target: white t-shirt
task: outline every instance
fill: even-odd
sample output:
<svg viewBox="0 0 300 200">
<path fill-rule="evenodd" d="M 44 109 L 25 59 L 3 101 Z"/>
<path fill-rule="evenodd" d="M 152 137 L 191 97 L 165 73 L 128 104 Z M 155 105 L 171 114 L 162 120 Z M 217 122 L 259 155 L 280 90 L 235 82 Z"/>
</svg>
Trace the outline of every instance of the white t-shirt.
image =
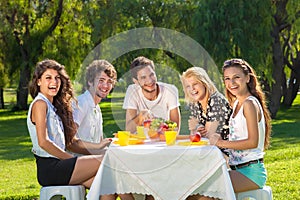
<svg viewBox="0 0 300 200">
<path fill-rule="evenodd" d="M 73 106 L 73 116 L 74 120 L 79 126 L 77 134 L 77 137 L 84 141 L 92 142 L 94 143 L 98 143 L 102 140 L 103 136 L 103 122 L 101 110 L 98 104 L 96 106 L 92 97 L 92 96 L 89 91 L 84 91 L 86 92 L 82 94 L 77 97 L 78 103 L 78 108 L 74 103 Z"/>
<path fill-rule="evenodd" d="M 238 150 L 228 149 L 229 155 L 229 164 L 231 165 L 235 165 L 258 159 L 263 158 L 264 152 L 263 153 L 264 148 L 265 132 L 265 119 L 264 117 L 262 108 L 258 100 L 258 99 L 253 96 L 250 96 L 246 99 L 256 102 L 259 106 L 261 114 L 261 119 L 258 123 L 259 138 L 258 145 L 256 148 L 244 150 Z M 239 111 L 233 119 L 233 113 L 231 116 L 229 122 L 229 131 L 230 129 L 229 137 L 229 141 L 233 141 L 247 139 L 248 137 L 248 131 L 246 121 L 246 119 L 243 113 L 243 105 L 242 105 Z M 238 101 L 234 102 L 233 110 L 232 114 L 236 108 Z"/>
<path fill-rule="evenodd" d="M 154 117 L 159 117 L 168 120 L 170 115 L 170 110 L 180 106 L 178 95 L 178 91 L 176 87 L 174 85 L 158 82 L 157 83 L 160 91 L 157 98 L 155 100 L 151 101 L 145 98 L 142 92 L 142 88 L 139 85 L 135 84 L 129 85 L 128 89 L 127 89 L 123 105 L 123 109 L 136 109 L 138 113 L 142 110 L 147 109 L 151 111 L 153 113 Z"/>
</svg>

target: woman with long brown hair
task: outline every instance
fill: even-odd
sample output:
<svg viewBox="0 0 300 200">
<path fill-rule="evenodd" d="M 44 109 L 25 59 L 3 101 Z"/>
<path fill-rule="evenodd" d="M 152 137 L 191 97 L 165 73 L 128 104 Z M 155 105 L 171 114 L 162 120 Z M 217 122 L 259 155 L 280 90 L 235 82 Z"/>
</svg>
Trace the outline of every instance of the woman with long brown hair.
<svg viewBox="0 0 300 200">
<path fill-rule="evenodd" d="M 91 143 L 82 141 L 74 136 L 77 130 L 73 119 L 71 102 L 74 99 L 73 90 L 69 77 L 66 72 L 64 66 L 53 60 L 47 59 L 37 63 L 30 87 L 30 93 L 34 100 L 31 104 L 28 113 L 27 124 L 33 146 L 32 151 L 36 159 L 37 169 L 37 175 L 38 181 L 42 186 L 65 185 L 75 185 L 80 184 L 88 188 L 90 188 L 102 160 L 104 151 L 100 143 Z M 79 157 L 74 157 L 67 149 L 76 153 L 85 154 L 100 154 L 98 155 L 87 155 Z M 115 199 L 115 195 L 104 195 L 100 199 Z"/>
<path fill-rule="evenodd" d="M 210 142 L 218 147 L 227 148 L 229 152 L 229 163 L 231 170 L 230 175 L 235 193 L 261 188 L 265 185 L 267 177 L 266 170 L 263 162 L 264 150 L 268 148 L 271 130 L 271 119 L 266 104 L 264 94 L 258 81 L 255 72 L 249 63 L 241 59 L 236 59 L 225 60 L 223 67 L 223 74 L 226 91 L 226 95 L 233 108 L 233 112 L 229 121 L 229 128 L 230 132 L 228 141 L 221 140 L 215 135 L 210 138 Z"/>
</svg>

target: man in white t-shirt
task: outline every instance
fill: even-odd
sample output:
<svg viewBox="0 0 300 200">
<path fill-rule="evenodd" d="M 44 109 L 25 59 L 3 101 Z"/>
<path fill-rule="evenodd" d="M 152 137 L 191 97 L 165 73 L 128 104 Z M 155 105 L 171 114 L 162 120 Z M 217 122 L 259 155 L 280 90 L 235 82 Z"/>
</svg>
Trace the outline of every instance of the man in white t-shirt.
<svg viewBox="0 0 300 200">
<path fill-rule="evenodd" d="M 123 105 L 123 109 L 126 109 L 126 129 L 132 132 L 136 132 L 136 125 L 143 125 L 144 120 L 150 119 L 154 117 L 158 117 L 176 122 L 178 124 L 178 128 L 180 128 L 181 119 L 180 114 L 179 106 L 180 106 L 177 88 L 173 85 L 159 82 L 158 83 L 155 71 L 155 67 L 153 61 L 147 58 L 140 56 L 133 60 L 130 67 L 131 69 L 132 79 L 134 83 L 128 87 L 126 93 Z"/>
<path fill-rule="evenodd" d="M 99 104 L 103 98 L 107 96 L 114 86 L 117 78 L 117 74 L 115 69 L 112 64 L 105 60 L 95 60 L 87 67 L 86 76 L 86 84 L 87 90 L 82 94 L 77 97 L 78 105 L 73 104 L 73 114 L 75 123 L 78 125 L 78 129 L 77 136 L 82 140 L 94 143 L 103 143 L 103 147 L 105 147 L 111 142 L 109 138 L 103 139 L 103 122 L 101 110 Z"/>
</svg>

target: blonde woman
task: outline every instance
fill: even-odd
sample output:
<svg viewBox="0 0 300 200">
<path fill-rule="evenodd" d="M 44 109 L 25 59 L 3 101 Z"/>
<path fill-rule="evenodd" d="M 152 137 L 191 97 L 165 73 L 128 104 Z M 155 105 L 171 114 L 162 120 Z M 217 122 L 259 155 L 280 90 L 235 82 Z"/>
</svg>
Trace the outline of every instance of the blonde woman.
<svg viewBox="0 0 300 200">
<path fill-rule="evenodd" d="M 219 92 L 213 83 L 204 69 L 199 67 L 192 67 L 183 72 L 181 79 L 185 96 L 185 100 L 188 104 L 191 112 L 190 118 L 188 122 L 189 126 L 189 129 L 192 133 L 197 131 L 201 132 L 201 135 L 205 137 L 210 133 L 216 133 L 220 134 L 221 138 L 225 140 L 228 139 L 228 135 L 229 131 L 228 126 L 228 121 L 231 113 L 231 109 L 228 102 L 224 96 Z"/>
</svg>

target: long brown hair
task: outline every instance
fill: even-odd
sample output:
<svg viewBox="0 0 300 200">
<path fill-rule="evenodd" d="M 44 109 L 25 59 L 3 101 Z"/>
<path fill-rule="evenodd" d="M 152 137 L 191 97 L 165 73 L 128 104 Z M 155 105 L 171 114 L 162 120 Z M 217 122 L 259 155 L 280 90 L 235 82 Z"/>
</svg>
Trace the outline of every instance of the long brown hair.
<svg viewBox="0 0 300 200">
<path fill-rule="evenodd" d="M 264 148 L 267 149 L 269 145 L 271 132 L 271 119 L 268 108 L 267 108 L 265 95 L 262 89 L 258 80 L 257 81 L 257 76 L 254 70 L 250 65 L 249 63 L 242 59 L 234 58 L 235 59 L 226 60 L 222 68 L 224 75 L 224 70 L 230 67 L 236 67 L 242 69 L 242 70 L 245 75 L 249 75 L 250 79 L 251 80 L 247 83 L 247 87 L 250 93 L 258 99 L 262 107 L 265 120 L 265 137 Z M 230 91 L 225 88 L 225 94 L 228 99 L 229 102 L 232 106 L 232 104 L 236 98 Z"/>
<path fill-rule="evenodd" d="M 29 87 L 32 98 L 36 97 L 40 91 L 40 88 L 37 83 L 43 74 L 47 69 L 53 69 L 57 71 L 60 76 L 61 81 L 61 85 L 59 90 L 57 94 L 53 99 L 53 104 L 56 109 L 57 114 L 61 119 L 64 127 L 65 141 L 68 146 L 72 141 L 76 133 L 76 127 L 73 119 L 72 108 L 71 103 L 72 105 L 72 99 L 75 99 L 71 82 L 69 77 L 66 71 L 65 72 L 65 67 L 54 60 L 46 59 L 37 63 L 33 76 L 32 80 Z"/>
</svg>

